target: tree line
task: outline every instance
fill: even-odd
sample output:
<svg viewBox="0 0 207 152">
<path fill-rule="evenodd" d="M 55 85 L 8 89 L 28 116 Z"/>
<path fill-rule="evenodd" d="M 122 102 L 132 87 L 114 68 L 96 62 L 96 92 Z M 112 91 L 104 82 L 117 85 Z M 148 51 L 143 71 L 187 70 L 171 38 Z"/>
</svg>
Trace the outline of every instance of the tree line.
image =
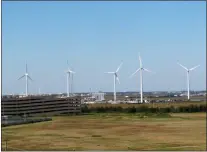
<svg viewBox="0 0 207 152">
<path fill-rule="evenodd" d="M 202 112 L 207 112 L 207 110 L 206 105 L 202 104 L 198 105 L 196 105 L 190 104 L 192 105 L 180 106 L 175 106 L 171 105 L 170 107 L 150 107 L 145 105 L 137 107 L 133 106 L 131 107 L 113 106 L 105 106 L 89 107 L 86 105 L 85 104 L 82 108 L 82 113 L 139 113 L 143 112 L 158 113 L 185 113 Z"/>
</svg>

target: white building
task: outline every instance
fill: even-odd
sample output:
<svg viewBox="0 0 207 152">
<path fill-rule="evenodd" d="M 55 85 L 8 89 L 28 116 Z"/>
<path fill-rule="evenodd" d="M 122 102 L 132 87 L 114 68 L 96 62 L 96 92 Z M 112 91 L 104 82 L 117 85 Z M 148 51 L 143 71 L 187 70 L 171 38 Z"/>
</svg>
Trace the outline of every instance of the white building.
<svg viewBox="0 0 207 152">
<path fill-rule="evenodd" d="M 106 99 L 104 97 L 105 93 L 104 93 L 92 93 L 92 98 L 95 98 L 96 101 L 102 101 Z"/>
</svg>

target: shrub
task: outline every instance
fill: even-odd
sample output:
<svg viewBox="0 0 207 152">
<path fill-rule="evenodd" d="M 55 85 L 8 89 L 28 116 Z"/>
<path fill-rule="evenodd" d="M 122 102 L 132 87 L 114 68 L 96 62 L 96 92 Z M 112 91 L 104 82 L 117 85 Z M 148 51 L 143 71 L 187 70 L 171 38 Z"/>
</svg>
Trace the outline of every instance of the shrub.
<svg viewBox="0 0 207 152">
<path fill-rule="evenodd" d="M 129 107 L 128 109 L 128 113 L 136 113 L 136 108 L 134 107 Z"/>
<path fill-rule="evenodd" d="M 150 109 L 146 106 L 144 105 L 139 107 L 135 110 L 138 112 L 148 112 L 149 110 Z"/>
<path fill-rule="evenodd" d="M 156 113 L 157 112 L 157 108 L 149 108 L 149 111 L 153 113 Z"/>
<path fill-rule="evenodd" d="M 98 107 L 97 110 L 98 113 L 102 113 L 106 112 L 105 108 L 101 107 Z"/>
<path fill-rule="evenodd" d="M 207 112 L 207 110 L 206 105 L 201 105 L 198 107 L 199 111 L 203 112 Z"/>
<path fill-rule="evenodd" d="M 176 111 L 176 108 L 173 106 L 170 107 L 170 112 L 173 113 L 177 112 Z"/>
<path fill-rule="evenodd" d="M 83 113 L 89 113 L 90 111 L 90 110 L 86 105 L 81 108 L 83 109 L 81 109 Z"/>
<path fill-rule="evenodd" d="M 118 106 L 116 110 L 118 111 L 116 112 L 123 112 L 123 108 L 120 106 L 119 107 Z"/>
<path fill-rule="evenodd" d="M 89 112 L 98 113 L 103 113 L 107 112 L 109 113 L 113 112 L 126 113 L 141 113 L 145 112 L 154 113 L 169 113 L 190 112 L 188 113 L 195 112 L 207 112 L 206 105 L 192 105 L 194 104 L 187 105 L 181 106 L 183 105 L 178 105 L 178 107 L 176 107 L 172 105 L 169 107 L 150 107 L 145 105 L 141 105 L 136 107 L 135 106 L 131 107 L 125 104 L 126 105 L 120 106 L 121 105 L 115 106 L 117 105 L 103 106 L 105 107 L 100 106 L 88 107 L 86 106 L 82 107 L 82 112 L 85 113 L 91 113 Z"/>
</svg>

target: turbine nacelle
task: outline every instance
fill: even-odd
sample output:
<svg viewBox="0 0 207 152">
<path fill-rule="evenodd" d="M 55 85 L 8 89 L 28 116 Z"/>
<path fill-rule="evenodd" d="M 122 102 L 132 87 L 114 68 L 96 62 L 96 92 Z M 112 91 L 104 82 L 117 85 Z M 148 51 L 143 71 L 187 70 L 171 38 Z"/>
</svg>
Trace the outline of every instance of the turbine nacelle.
<svg viewBox="0 0 207 152">
<path fill-rule="evenodd" d="M 178 62 L 177 63 L 178 65 L 182 67 L 182 68 L 186 70 L 187 74 L 187 82 L 188 96 L 188 100 L 190 100 L 190 77 L 189 79 L 190 71 L 191 71 L 195 69 L 201 65 L 198 65 L 194 67 L 189 69 Z"/>
<path fill-rule="evenodd" d="M 23 78 L 23 77 L 27 77 L 32 81 L 33 81 L 31 77 L 30 77 L 28 73 L 26 73 L 17 80 L 19 80 Z"/>
<path fill-rule="evenodd" d="M 67 74 L 67 97 L 71 96 L 70 95 L 69 82 L 69 80 L 71 76 L 71 74 L 72 74 L 76 73 L 74 71 L 70 70 L 69 65 L 67 60 L 68 69 L 64 72 Z M 72 76 L 73 76 L 74 75 L 72 75 Z"/>
<path fill-rule="evenodd" d="M 176 63 L 179 65 L 189 73 L 189 72 L 194 70 L 195 69 L 201 65 L 199 65 L 195 66 L 189 69 L 178 62 Z"/>
<path fill-rule="evenodd" d="M 106 73 L 115 75 L 114 76 L 114 101 L 116 101 L 116 82 L 117 80 L 120 85 L 119 77 L 118 79 L 118 74 L 117 74 L 121 67 L 123 63 L 123 61 L 116 70 L 115 72 L 104 72 Z"/>
<path fill-rule="evenodd" d="M 76 73 L 74 71 L 70 70 L 68 62 L 68 59 L 67 62 L 68 67 L 67 71 L 64 72 L 71 74 L 69 73 Z"/>
<path fill-rule="evenodd" d="M 29 76 L 27 68 L 27 62 L 26 64 L 26 69 L 24 70 L 26 70 L 24 75 L 19 78 L 18 80 L 22 79 L 24 76 L 26 79 L 26 93 L 25 93 L 27 97 L 28 93 L 28 79 L 26 78 L 28 78 L 32 81 L 33 81 L 31 77 Z"/>
<path fill-rule="evenodd" d="M 76 73 L 73 71 L 68 70 L 68 71 L 65 72 L 67 73 Z"/>
<path fill-rule="evenodd" d="M 137 72 L 141 70 L 146 71 L 152 73 L 156 73 L 154 72 L 153 72 L 143 67 L 141 57 L 139 52 L 139 58 L 140 68 L 137 69 L 129 78 L 133 77 Z"/>
<path fill-rule="evenodd" d="M 130 78 L 135 75 L 139 70 L 140 72 L 140 90 L 141 104 L 143 101 L 143 84 L 142 75 L 142 71 L 147 71 L 148 72 L 155 73 L 143 67 L 141 57 L 139 52 L 139 60 L 140 68 L 139 68 L 133 73 L 132 74 L 129 78 Z"/>
<path fill-rule="evenodd" d="M 118 77 L 118 74 L 117 74 L 123 64 L 123 61 L 119 66 L 115 72 L 106 72 L 104 73 L 112 74 L 116 77 L 115 78 L 118 82 L 120 85 L 120 81 Z"/>
<path fill-rule="evenodd" d="M 149 72 L 152 73 L 156 73 L 154 72 L 153 72 L 145 68 L 138 68 L 129 78 L 133 77 L 137 72 L 142 70 L 143 71 Z"/>
</svg>

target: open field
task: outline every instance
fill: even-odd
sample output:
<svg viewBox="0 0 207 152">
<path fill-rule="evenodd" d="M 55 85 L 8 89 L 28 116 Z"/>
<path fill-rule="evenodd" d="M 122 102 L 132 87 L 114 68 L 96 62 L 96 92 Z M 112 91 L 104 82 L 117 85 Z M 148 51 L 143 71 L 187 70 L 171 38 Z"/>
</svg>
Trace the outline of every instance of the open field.
<svg viewBox="0 0 207 152">
<path fill-rule="evenodd" d="M 7 146 L 7 150 L 206 150 L 206 113 L 176 113 L 176 114 L 150 115 L 144 119 L 142 114 L 99 114 L 76 116 L 70 116 L 54 117 L 52 122 L 43 122 L 35 124 L 22 125 L 16 126 L 6 127 L 2 129 L 2 150 L 5 150 L 5 140 L 8 139 Z"/>
</svg>

